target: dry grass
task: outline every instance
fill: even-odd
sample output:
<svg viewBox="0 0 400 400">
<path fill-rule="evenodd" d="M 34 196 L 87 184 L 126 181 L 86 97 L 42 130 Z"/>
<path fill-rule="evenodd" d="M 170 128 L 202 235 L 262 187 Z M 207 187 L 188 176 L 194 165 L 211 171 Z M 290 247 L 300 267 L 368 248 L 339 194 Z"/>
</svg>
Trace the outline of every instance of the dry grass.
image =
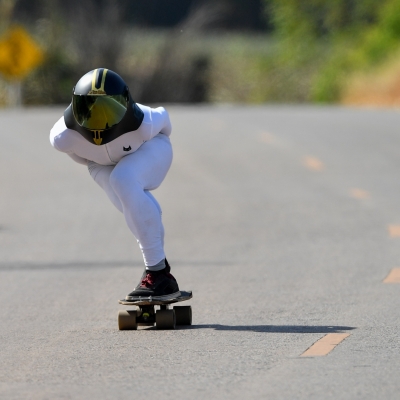
<svg viewBox="0 0 400 400">
<path fill-rule="evenodd" d="M 359 72 L 350 78 L 342 96 L 341 103 L 347 105 L 382 107 L 400 107 L 400 54 L 378 68 L 362 73 Z"/>
</svg>

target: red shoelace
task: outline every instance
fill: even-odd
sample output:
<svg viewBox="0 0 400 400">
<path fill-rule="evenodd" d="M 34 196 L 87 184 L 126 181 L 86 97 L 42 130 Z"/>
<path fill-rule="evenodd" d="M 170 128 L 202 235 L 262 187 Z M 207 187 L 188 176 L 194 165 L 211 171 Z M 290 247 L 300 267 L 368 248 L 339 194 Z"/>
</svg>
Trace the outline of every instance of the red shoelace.
<svg viewBox="0 0 400 400">
<path fill-rule="evenodd" d="M 140 287 L 144 287 L 151 288 L 155 283 L 158 276 L 157 274 L 153 274 L 150 272 L 146 274 L 146 275 L 143 279 L 140 285 Z M 169 279 L 175 280 L 175 278 L 169 272 L 164 274 L 166 275 Z"/>
<path fill-rule="evenodd" d="M 147 273 L 145 277 L 143 279 L 140 285 L 140 287 L 145 287 L 149 288 L 153 285 L 154 285 L 156 278 L 153 274 L 149 273 Z"/>
</svg>

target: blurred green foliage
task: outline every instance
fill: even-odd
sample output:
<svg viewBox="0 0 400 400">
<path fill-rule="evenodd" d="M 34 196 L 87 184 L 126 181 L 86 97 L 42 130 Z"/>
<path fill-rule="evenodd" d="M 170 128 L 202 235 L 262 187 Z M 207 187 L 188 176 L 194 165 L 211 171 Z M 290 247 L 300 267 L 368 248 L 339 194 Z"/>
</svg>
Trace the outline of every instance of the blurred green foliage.
<svg viewBox="0 0 400 400">
<path fill-rule="evenodd" d="M 290 71 L 296 77 L 292 81 L 300 85 L 304 80 L 308 82 L 308 87 L 303 94 L 304 99 L 321 102 L 334 102 L 339 100 L 343 90 L 352 74 L 373 68 L 396 52 L 400 46 L 400 0 L 365 0 L 361 1 L 337 0 L 266 0 L 266 6 L 272 16 L 276 35 L 279 42 L 279 53 L 275 63 Z"/>
<path fill-rule="evenodd" d="M 275 102 L 339 102 L 352 76 L 361 71 L 369 71 L 400 52 L 400 0 L 264 0 L 265 29 L 261 31 L 223 31 L 227 16 L 232 17 L 232 8 L 239 16 L 244 0 L 219 0 L 194 2 L 185 18 L 172 28 L 158 30 L 129 22 L 127 5 L 134 8 L 133 3 L 111 0 L 74 0 L 67 3 L 60 0 L 40 0 L 41 8 L 36 8 L 27 0 L 0 0 L 0 30 L 6 28 L 12 20 L 12 8 L 20 4 L 20 11 L 32 7 L 23 15 L 25 26 L 46 51 L 45 62 L 23 82 L 24 104 L 53 104 L 69 102 L 74 84 L 86 72 L 100 66 L 116 70 L 122 75 L 129 85 L 136 101 L 146 103 L 185 102 L 231 102 L 252 103 Z M 0 81 L 0 102 L 4 103 L 5 83 Z"/>
</svg>

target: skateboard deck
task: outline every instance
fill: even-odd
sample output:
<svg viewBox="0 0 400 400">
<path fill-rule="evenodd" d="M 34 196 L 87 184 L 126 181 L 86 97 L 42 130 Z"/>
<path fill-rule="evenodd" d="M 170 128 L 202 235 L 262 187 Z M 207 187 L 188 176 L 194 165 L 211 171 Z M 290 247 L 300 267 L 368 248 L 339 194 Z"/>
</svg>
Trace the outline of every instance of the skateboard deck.
<svg viewBox="0 0 400 400">
<path fill-rule="evenodd" d="M 175 329 L 176 325 L 192 325 L 192 311 L 191 306 L 176 306 L 170 308 L 171 304 L 188 300 L 193 298 L 192 291 L 179 291 L 174 298 L 162 299 L 155 297 L 136 297 L 129 300 L 119 300 L 119 304 L 127 306 L 136 306 L 135 310 L 126 310 L 118 312 L 118 325 L 120 330 L 136 330 L 138 326 L 152 326 L 156 325 L 156 329 Z M 155 306 L 160 308 L 156 310 Z"/>
<path fill-rule="evenodd" d="M 131 300 L 119 300 L 120 304 L 129 306 L 133 305 L 137 306 L 154 305 L 166 305 L 184 301 L 188 300 L 192 298 L 192 291 L 180 291 L 178 296 L 176 297 L 165 300 L 161 300 L 155 297 L 138 297 Z"/>
</svg>

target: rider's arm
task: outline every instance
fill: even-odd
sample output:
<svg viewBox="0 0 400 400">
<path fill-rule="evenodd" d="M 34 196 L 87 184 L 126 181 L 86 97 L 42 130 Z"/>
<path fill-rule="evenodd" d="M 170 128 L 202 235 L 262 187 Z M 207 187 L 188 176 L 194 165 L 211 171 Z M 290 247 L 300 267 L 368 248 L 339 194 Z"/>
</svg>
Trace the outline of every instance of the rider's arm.
<svg viewBox="0 0 400 400">
<path fill-rule="evenodd" d="M 162 107 L 157 107 L 159 108 L 151 109 L 151 113 L 152 127 L 151 138 L 155 136 L 160 133 L 170 136 L 172 129 L 170 120 L 168 112 Z"/>
<path fill-rule="evenodd" d="M 53 147 L 58 150 L 67 154 L 76 162 L 84 165 L 88 165 L 88 160 L 77 155 L 72 151 L 73 146 L 71 146 L 71 139 L 67 133 L 68 130 L 65 125 L 64 121 L 64 117 L 61 117 L 54 126 L 51 130 L 50 135 L 50 141 Z"/>
<path fill-rule="evenodd" d="M 73 153 L 67 153 L 74 161 L 80 164 L 87 166 L 88 164 L 88 160 L 77 155 Z"/>
</svg>

